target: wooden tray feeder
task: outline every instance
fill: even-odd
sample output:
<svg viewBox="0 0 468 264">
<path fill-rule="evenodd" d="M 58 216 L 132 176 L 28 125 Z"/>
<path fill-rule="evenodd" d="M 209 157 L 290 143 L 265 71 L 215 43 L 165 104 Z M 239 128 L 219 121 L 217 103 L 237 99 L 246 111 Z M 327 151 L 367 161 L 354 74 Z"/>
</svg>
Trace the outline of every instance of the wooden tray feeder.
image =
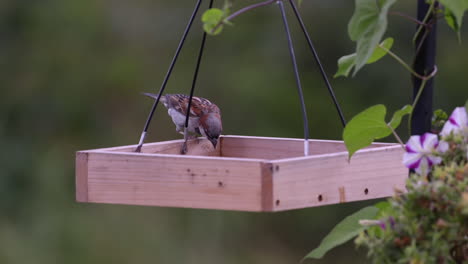
<svg viewBox="0 0 468 264">
<path fill-rule="evenodd" d="M 198 0 L 188 24 L 145 125 L 138 145 L 99 149 L 76 152 L 76 199 L 82 202 L 215 209 L 266 212 L 272 212 L 331 204 L 378 198 L 391 196 L 396 188 L 403 190 L 408 173 L 401 160 L 404 152 L 400 146 L 392 144 L 376 143 L 354 155 L 352 161 L 348 163 L 348 154 L 342 141 L 309 140 L 309 131 L 305 106 L 297 65 L 284 7 L 282 1 L 278 1 L 284 24 L 301 104 L 304 127 L 304 139 L 273 138 L 238 136 L 221 136 L 216 150 L 206 139 L 189 141 L 187 155 L 180 155 L 182 140 L 143 144 L 150 122 L 202 0 Z M 345 121 L 338 103 L 302 20 L 293 1 L 289 1 L 304 33 L 344 126 Z M 191 90 L 190 99 L 193 94 L 206 37 L 204 33 Z M 210 0 L 211 7 L 214 0 Z"/>
<path fill-rule="evenodd" d="M 351 162 L 347 160 L 348 154 L 342 141 L 310 140 L 310 156 L 303 157 L 303 140 L 297 139 L 233 136 L 222 136 L 217 149 L 213 150 L 211 143 L 203 138 L 189 143 L 189 155 L 178 155 L 183 140 L 177 140 L 145 144 L 141 153 L 134 153 L 135 145 L 76 152 L 76 173 L 77 201 L 84 202 L 214 209 L 267 212 L 271 212 L 392 196 L 395 187 L 403 190 L 408 173 L 401 161 L 403 151 L 399 145 L 376 143 L 370 147 L 355 154 Z"/>
</svg>

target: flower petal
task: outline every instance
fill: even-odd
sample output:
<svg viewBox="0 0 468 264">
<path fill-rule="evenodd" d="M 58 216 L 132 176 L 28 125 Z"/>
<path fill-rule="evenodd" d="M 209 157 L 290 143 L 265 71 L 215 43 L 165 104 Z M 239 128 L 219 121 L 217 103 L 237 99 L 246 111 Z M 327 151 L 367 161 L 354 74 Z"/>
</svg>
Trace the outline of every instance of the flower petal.
<svg viewBox="0 0 468 264">
<path fill-rule="evenodd" d="M 419 153 L 404 153 L 403 159 L 403 163 L 407 168 L 411 169 L 415 169 L 420 166 L 419 165 L 421 161 L 422 155 Z"/>
<path fill-rule="evenodd" d="M 442 158 L 432 154 L 439 149 L 439 144 L 441 150 L 448 149 L 448 144 L 444 142 L 439 143 L 438 135 L 430 133 L 426 133 L 421 136 L 411 136 L 409 140 L 406 145 L 406 152 L 403 157 L 403 162 L 406 167 L 413 169 L 420 174 L 424 173 L 424 174 L 428 173 L 429 168 L 435 164 L 438 164 L 442 162 Z"/>
<path fill-rule="evenodd" d="M 457 107 L 452 113 L 449 119 L 445 124 L 441 132 L 441 135 L 446 136 L 450 135 L 451 132 L 457 133 L 464 129 L 468 126 L 468 118 L 467 113 L 464 107 Z"/>
<path fill-rule="evenodd" d="M 381 228 L 381 229 L 385 230 L 386 229 L 386 225 L 385 221 L 379 221 L 379 225 Z"/>
<path fill-rule="evenodd" d="M 422 152 L 423 150 L 421 145 L 420 136 L 418 135 L 414 135 L 416 136 L 411 136 L 407 143 L 406 142 L 406 147 L 407 151 L 411 153 L 415 153 Z"/>
<path fill-rule="evenodd" d="M 456 107 L 450 117 L 450 119 L 452 119 L 460 126 L 464 126 L 468 125 L 468 118 L 467 113 L 464 107 Z"/>
<path fill-rule="evenodd" d="M 448 142 L 441 140 L 440 142 L 439 140 L 439 145 L 437 147 L 437 151 L 441 153 L 445 153 L 447 150 L 448 152 L 449 146 Z"/>
<path fill-rule="evenodd" d="M 443 136 L 448 136 L 454 131 L 456 132 L 459 128 L 457 124 L 455 124 L 451 123 L 453 122 L 447 121 L 444 126 L 441 132 L 439 133 Z"/>
<path fill-rule="evenodd" d="M 427 159 L 426 157 L 422 157 L 420 161 L 419 166 L 415 168 L 415 170 L 418 174 L 422 175 L 423 173 L 425 174 L 427 173 L 429 168 L 429 164 Z"/>
<path fill-rule="evenodd" d="M 428 162 L 429 167 L 431 167 L 435 164 L 436 165 L 441 163 L 443 158 L 432 155 L 429 155 L 427 156 Z"/>
<path fill-rule="evenodd" d="M 406 144 L 405 148 L 406 150 L 406 152 L 411 153 L 416 153 L 418 152 L 411 148 L 412 147 L 408 144 Z"/>
<path fill-rule="evenodd" d="M 421 141 L 422 149 L 427 152 L 431 151 L 437 146 L 438 142 L 438 136 L 435 134 L 429 133 L 425 133 L 425 134 L 421 136 Z"/>
</svg>

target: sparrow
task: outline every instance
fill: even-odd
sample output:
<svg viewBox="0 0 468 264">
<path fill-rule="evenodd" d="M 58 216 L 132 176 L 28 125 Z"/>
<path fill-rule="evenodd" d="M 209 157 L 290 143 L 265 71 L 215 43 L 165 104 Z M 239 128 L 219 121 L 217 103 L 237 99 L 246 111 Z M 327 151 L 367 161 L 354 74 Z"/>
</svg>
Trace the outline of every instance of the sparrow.
<svg viewBox="0 0 468 264">
<path fill-rule="evenodd" d="M 176 131 L 184 135 L 185 140 L 180 153 L 185 154 L 187 150 L 187 141 L 189 138 L 195 138 L 200 135 L 207 138 L 212 144 L 215 149 L 222 130 L 221 112 L 218 106 L 207 99 L 193 96 L 191 104 L 187 131 L 184 130 L 189 99 L 189 96 L 182 94 L 166 94 L 161 96 L 160 100 L 168 110 L 168 114 L 171 118 L 176 127 Z M 144 93 L 144 95 L 157 99 L 158 95 L 150 93 Z"/>
</svg>

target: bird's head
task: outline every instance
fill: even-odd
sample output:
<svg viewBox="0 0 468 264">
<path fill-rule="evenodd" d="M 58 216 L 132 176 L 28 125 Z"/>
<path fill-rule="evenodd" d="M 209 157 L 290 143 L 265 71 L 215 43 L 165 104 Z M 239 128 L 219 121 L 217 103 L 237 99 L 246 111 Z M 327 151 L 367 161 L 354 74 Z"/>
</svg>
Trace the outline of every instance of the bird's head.
<svg viewBox="0 0 468 264">
<path fill-rule="evenodd" d="M 210 113 L 203 115 L 200 119 L 200 124 L 205 133 L 208 140 L 213 144 L 214 148 L 216 148 L 220 134 L 222 133 L 222 124 L 221 117 L 219 113 Z"/>
</svg>

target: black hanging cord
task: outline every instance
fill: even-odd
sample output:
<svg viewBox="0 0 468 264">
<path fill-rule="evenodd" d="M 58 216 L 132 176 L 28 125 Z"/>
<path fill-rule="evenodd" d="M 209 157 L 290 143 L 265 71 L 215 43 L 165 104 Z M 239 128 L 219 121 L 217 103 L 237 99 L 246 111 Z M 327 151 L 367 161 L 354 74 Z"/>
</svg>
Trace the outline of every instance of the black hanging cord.
<svg viewBox="0 0 468 264">
<path fill-rule="evenodd" d="M 198 0 L 190 18 L 182 37 L 180 41 L 175 54 L 172 60 L 163 82 L 159 91 L 158 96 L 152 107 L 151 111 L 147 119 L 143 130 L 137 147 L 134 152 L 140 152 L 144 142 L 150 124 L 155 111 L 157 107 L 161 97 L 165 89 L 167 83 L 170 77 L 178 57 L 180 53 L 194 20 L 202 2 L 202 0 Z"/>
<path fill-rule="evenodd" d="M 202 57 L 203 55 L 205 45 L 207 36 L 207 35 L 206 31 L 205 33 L 204 31 L 201 44 L 198 56 L 195 70 L 192 82 L 192 86 L 191 87 L 189 101 L 186 116 L 185 125 L 185 129 L 186 131 L 188 126 L 189 120 L 190 110 L 194 93 L 195 88 L 199 71 L 200 66 Z M 213 5 L 214 0 L 210 0 L 209 7 L 211 9 Z"/>
<path fill-rule="evenodd" d="M 344 128 L 346 125 L 346 121 L 340 106 L 336 98 L 335 94 L 327 76 L 324 70 L 317 52 L 316 52 L 315 48 L 306 28 L 301 16 L 296 6 L 293 1 L 294 0 L 289 0 L 290 3 L 297 19 L 306 38 L 310 49 L 315 59 L 317 66 L 320 70 L 323 79 L 326 85 L 330 95 L 334 103 L 336 109 L 338 113 L 343 126 Z"/>
<path fill-rule="evenodd" d="M 293 66 L 295 77 L 296 82 L 299 95 L 301 104 L 302 113 L 304 129 L 304 140 L 305 138 L 304 147 L 304 155 L 308 156 L 309 152 L 308 146 L 309 132 L 308 121 L 304 99 L 301 82 L 300 79 L 296 59 L 294 49 L 290 32 L 288 23 L 285 12 L 284 7 L 282 0 L 278 0 L 277 3 L 279 6 L 281 13 L 287 37 L 288 44 Z"/>
</svg>

